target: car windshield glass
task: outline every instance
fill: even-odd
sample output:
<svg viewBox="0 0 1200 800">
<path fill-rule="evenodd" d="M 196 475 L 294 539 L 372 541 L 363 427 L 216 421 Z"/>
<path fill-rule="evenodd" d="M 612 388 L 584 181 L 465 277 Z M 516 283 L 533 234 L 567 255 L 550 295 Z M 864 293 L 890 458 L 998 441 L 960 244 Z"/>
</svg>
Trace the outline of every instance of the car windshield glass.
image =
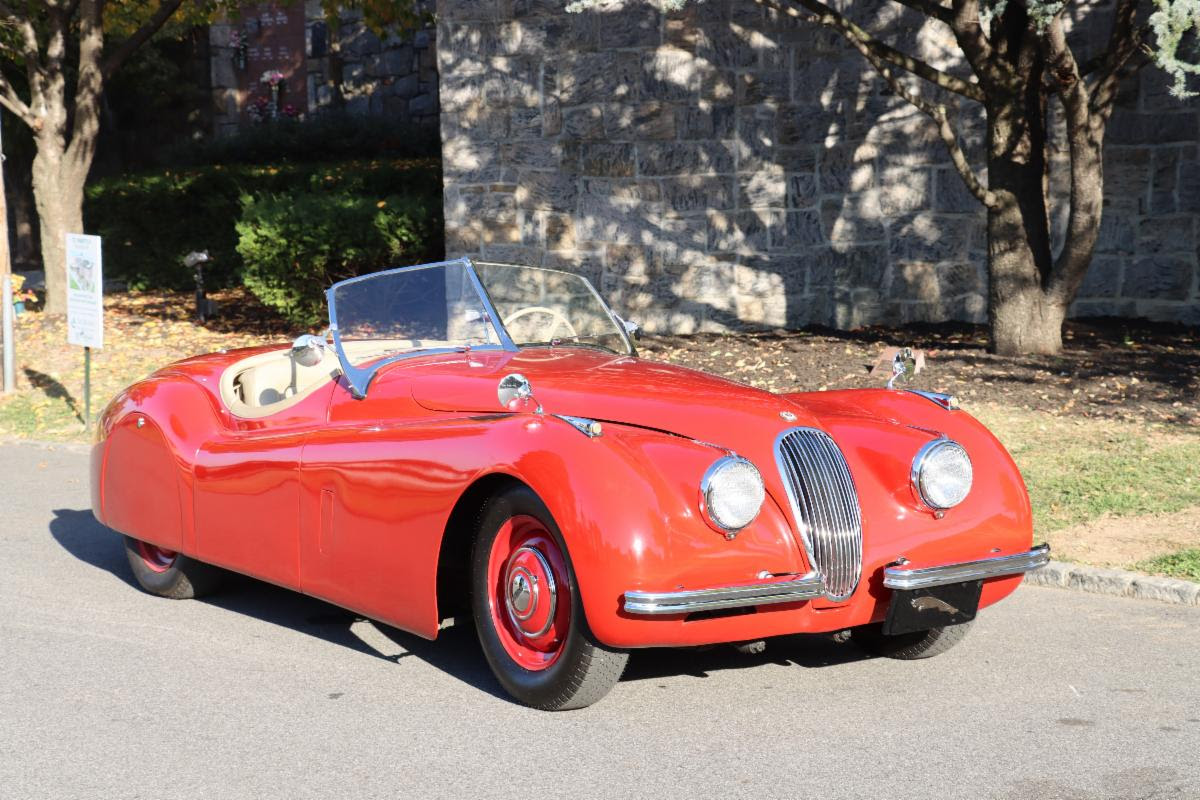
<svg viewBox="0 0 1200 800">
<path fill-rule="evenodd" d="M 420 351 L 501 345 L 502 341 L 488 315 L 483 297 L 467 263 L 456 261 L 419 267 L 385 271 L 339 283 L 330 292 L 331 310 L 336 313 L 335 326 L 339 346 L 349 364 L 356 366 L 381 358 Z"/>
<path fill-rule="evenodd" d="M 620 354 L 632 353 L 629 340 L 621 325 L 588 281 L 581 276 L 562 271 L 506 264 L 476 262 L 474 266 L 508 334 L 518 346 L 578 346 L 598 348 Z"/>
</svg>

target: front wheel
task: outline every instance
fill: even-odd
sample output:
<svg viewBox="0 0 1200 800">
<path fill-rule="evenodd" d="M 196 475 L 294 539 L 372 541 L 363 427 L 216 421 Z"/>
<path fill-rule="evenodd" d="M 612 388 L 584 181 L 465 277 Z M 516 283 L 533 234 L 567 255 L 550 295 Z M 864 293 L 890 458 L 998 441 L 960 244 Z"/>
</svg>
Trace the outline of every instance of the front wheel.
<svg viewBox="0 0 1200 800">
<path fill-rule="evenodd" d="M 190 599 L 208 594 L 218 587 L 223 573 L 217 568 L 184 555 L 125 535 L 125 550 L 133 573 L 139 585 L 149 593 L 173 599 Z"/>
<path fill-rule="evenodd" d="M 492 497 L 480 511 L 472 559 L 472 609 L 482 649 L 499 682 L 514 698 L 529 706 L 545 710 L 565 710 L 585 707 L 603 698 L 620 679 L 629 654 L 604 647 L 593 638 L 586 624 L 573 569 L 559 530 L 544 503 L 527 487 L 512 487 Z"/>
<path fill-rule="evenodd" d="M 971 622 L 935 628 L 929 630 L 895 635 L 883 635 L 881 624 L 866 625 L 852 629 L 851 636 L 853 642 L 868 652 L 878 655 L 901 660 L 911 660 L 929 658 L 944 653 L 962 640 L 969 630 Z"/>
</svg>

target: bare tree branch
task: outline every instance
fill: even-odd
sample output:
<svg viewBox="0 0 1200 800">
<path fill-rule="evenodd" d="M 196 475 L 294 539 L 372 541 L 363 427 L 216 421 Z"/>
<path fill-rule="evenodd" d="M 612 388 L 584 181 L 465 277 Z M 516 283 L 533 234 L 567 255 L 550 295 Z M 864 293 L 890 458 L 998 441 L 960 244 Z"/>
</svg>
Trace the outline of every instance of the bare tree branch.
<svg viewBox="0 0 1200 800">
<path fill-rule="evenodd" d="M 983 29 L 979 14 L 979 0 L 953 0 L 953 13 L 951 26 L 959 45 L 975 73 L 980 77 L 981 82 L 988 88 L 1012 91 L 1017 83 L 1017 75 L 1003 59 L 997 57 Z"/>
<path fill-rule="evenodd" d="M 952 162 L 972 194 L 986 206 L 993 207 L 997 199 L 981 182 L 969 164 L 959 142 L 944 105 L 934 103 L 912 90 L 892 72 L 889 60 L 873 46 L 878 42 L 830 9 L 815 0 L 795 0 L 817 15 L 818 21 L 840 31 L 851 45 L 861 53 L 895 93 L 926 114 L 936 123 L 938 133 L 949 152 Z M 789 14 L 799 14 L 790 6 L 784 9 Z M 861 35 L 855 35 L 852 29 L 857 29 Z M 834 19 L 841 19 L 844 24 L 838 24 Z M 972 84 L 968 84 L 976 89 L 980 88 Z M 828 14 L 829 21 L 823 19 Z"/>
<path fill-rule="evenodd" d="M 132 53 L 159 30 L 182 5 L 183 0 L 163 0 L 156 12 L 122 43 L 116 47 L 108 58 L 104 61 L 102 73 L 105 78 L 111 76 Z M 98 12 L 103 12 L 103 0 L 96 0 Z"/>
<path fill-rule="evenodd" d="M 978 85 L 944 72 L 893 48 L 877 39 L 853 22 L 818 0 L 755 0 L 761 5 L 772 7 L 796 18 L 809 18 L 838 32 L 857 49 L 868 51 L 876 58 L 907 71 L 948 91 L 961 95 L 977 102 L 983 102 L 985 95 L 983 89 Z M 802 14 L 795 5 L 802 6 L 809 14 Z"/>
<path fill-rule="evenodd" d="M 1121 71 L 1135 53 L 1141 50 L 1145 29 L 1135 29 L 1135 22 L 1138 0 L 1119 0 L 1110 33 L 1108 46 L 1103 58 L 1096 68 L 1098 75 L 1090 94 L 1090 108 L 1097 117 L 1097 122 L 1103 124 L 1110 116 L 1117 93 Z"/>
<path fill-rule="evenodd" d="M 1102 152 L 1103 124 L 1094 125 L 1090 105 L 1090 96 L 1076 60 L 1067 42 L 1060 15 L 1051 21 L 1046 31 L 1049 70 L 1063 104 L 1067 137 L 1070 150 L 1070 207 L 1064 246 L 1054 263 L 1046 284 L 1047 293 L 1064 303 L 1069 302 L 1079 287 L 1090 262 L 1098 232 L 1096 222 L 1102 214 Z"/>
<path fill-rule="evenodd" d="M 35 115 L 45 106 L 45 96 L 47 76 L 42 64 L 40 47 L 32 20 L 27 14 L 18 14 L 13 11 L 7 2 L 0 2 L 0 17 L 11 22 L 21 35 L 20 51 L 25 63 L 25 68 L 31 96 L 31 109 Z"/>
</svg>

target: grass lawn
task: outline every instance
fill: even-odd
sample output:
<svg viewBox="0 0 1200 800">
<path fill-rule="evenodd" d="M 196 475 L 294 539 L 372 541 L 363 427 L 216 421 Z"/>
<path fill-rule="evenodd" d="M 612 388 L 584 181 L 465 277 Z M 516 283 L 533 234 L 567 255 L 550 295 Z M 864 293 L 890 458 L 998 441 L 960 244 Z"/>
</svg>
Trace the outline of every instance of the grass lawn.
<svg viewBox="0 0 1200 800">
<path fill-rule="evenodd" d="M 1045 383 L 1061 394 L 1042 405 L 1037 376 L 1019 383 L 1027 387 L 1019 398 L 1014 396 L 1014 383 L 1002 380 L 1006 366 L 994 357 L 958 353 L 931 366 L 934 379 L 967 385 L 963 406 L 989 426 L 1009 449 L 1025 477 L 1035 514 L 1036 540 L 1049 540 L 1057 557 L 1147 570 L 1200 580 L 1200 404 L 1191 387 L 1170 383 L 1179 372 L 1164 368 L 1162 376 L 1147 375 L 1139 386 L 1143 393 L 1117 411 L 1112 374 L 1095 374 L 1095 364 L 1083 360 L 1077 377 L 1071 365 L 1034 365 L 1054 375 Z M 204 326 L 192 322 L 190 296 L 185 293 L 133 293 L 107 298 L 106 347 L 93 358 L 93 416 L 121 388 L 172 361 L 195 353 L 273 342 L 286 343 L 295 331 L 259 309 L 246 294 L 234 291 L 217 298 L 237 313 Z M 790 347 L 751 336 L 693 337 L 652 337 L 642 348 L 647 357 L 700 367 L 777 391 L 879 385 L 865 370 L 883 344 L 854 333 L 852 341 L 832 334 L 806 334 Z M 18 392 L 0 399 L 0 436 L 57 441 L 88 441 L 82 425 L 82 350 L 66 345 L 61 322 L 32 313 L 21 316 L 18 328 Z M 1172 536 L 1155 535 L 1164 524 L 1156 517 L 1174 512 L 1196 516 L 1171 520 Z M 1179 349 L 1177 338 L 1152 357 L 1158 366 Z M 1122 539 L 1120 548 L 1096 539 Z M 1181 357 L 1191 359 L 1200 349 L 1194 347 Z M 1140 525 L 1141 535 L 1124 535 Z M 766 365 L 746 373 L 747 366 Z"/>
<path fill-rule="evenodd" d="M 1137 569 L 1148 573 L 1165 575 L 1171 577 L 1200 581 L 1200 549 L 1194 548 L 1158 557 L 1139 562 L 1136 566 Z"/>
</svg>

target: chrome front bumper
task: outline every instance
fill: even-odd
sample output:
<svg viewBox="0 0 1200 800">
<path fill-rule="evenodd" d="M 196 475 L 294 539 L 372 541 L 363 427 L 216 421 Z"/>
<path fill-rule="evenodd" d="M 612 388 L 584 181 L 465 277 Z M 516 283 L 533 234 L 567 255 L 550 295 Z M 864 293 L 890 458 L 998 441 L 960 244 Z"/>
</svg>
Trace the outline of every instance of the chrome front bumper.
<svg viewBox="0 0 1200 800">
<path fill-rule="evenodd" d="M 684 614 L 706 611 L 804 601 L 824 596 L 825 588 L 821 577 L 813 572 L 790 580 L 768 583 L 671 592 L 651 592 L 629 591 L 624 594 L 623 608 L 626 613 L 642 615 Z"/>
<path fill-rule="evenodd" d="M 665 592 L 628 591 L 624 594 L 623 609 L 626 613 L 640 615 L 657 615 L 680 614 L 804 601 L 824 597 L 825 587 L 822 578 L 814 572 L 790 580 L 768 583 Z M 889 567 L 884 570 L 884 587 L 896 590 L 917 589 L 1027 572 L 1044 566 L 1049 560 L 1050 546 L 1044 543 L 1026 553 L 927 568 Z"/>
<path fill-rule="evenodd" d="M 1042 544 L 1025 553 L 933 567 L 913 568 L 906 566 L 887 567 L 884 572 L 884 587 L 896 590 L 907 590 L 925 588 L 1027 572 L 1044 566 L 1050 560 L 1050 548 L 1048 544 Z"/>
</svg>

